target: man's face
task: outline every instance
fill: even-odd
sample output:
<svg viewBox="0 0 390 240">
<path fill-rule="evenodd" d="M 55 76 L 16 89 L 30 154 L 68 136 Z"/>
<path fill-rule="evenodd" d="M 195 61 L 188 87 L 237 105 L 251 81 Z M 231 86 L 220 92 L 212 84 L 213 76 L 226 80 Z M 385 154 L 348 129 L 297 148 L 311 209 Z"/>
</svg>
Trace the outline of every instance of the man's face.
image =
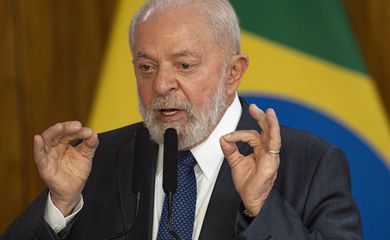
<svg viewBox="0 0 390 240">
<path fill-rule="evenodd" d="M 185 149 L 193 146 L 204 140 L 214 128 L 219 121 L 233 96 L 227 96 L 226 83 L 228 65 L 226 61 L 226 52 L 216 44 L 211 30 L 201 17 L 189 11 L 165 11 L 152 13 L 137 26 L 133 56 L 133 61 L 139 95 L 140 111 L 151 134 L 153 139 L 159 143 L 163 142 L 163 135 L 166 128 L 173 127 L 178 131 L 179 139 L 179 149 Z"/>
</svg>

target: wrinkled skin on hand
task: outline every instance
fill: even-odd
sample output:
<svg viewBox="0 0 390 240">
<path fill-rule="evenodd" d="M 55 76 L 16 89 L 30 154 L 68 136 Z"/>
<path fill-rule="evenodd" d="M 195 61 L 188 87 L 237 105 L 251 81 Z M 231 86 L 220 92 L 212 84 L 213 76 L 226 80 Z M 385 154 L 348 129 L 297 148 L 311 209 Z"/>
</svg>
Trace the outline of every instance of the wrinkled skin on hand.
<svg viewBox="0 0 390 240">
<path fill-rule="evenodd" d="M 97 135 L 93 130 L 82 126 L 80 122 L 75 121 L 58 123 L 47 129 L 40 135 L 34 136 L 34 159 L 41 177 L 47 186 L 50 192 L 51 198 L 54 204 L 61 212 L 65 216 L 69 215 L 80 200 L 82 191 L 87 180 L 91 170 L 94 153 L 99 143 Z M 81 140 L 80 144 L 72 147 L 71 143 L 76 140 Z"/>
</svg>

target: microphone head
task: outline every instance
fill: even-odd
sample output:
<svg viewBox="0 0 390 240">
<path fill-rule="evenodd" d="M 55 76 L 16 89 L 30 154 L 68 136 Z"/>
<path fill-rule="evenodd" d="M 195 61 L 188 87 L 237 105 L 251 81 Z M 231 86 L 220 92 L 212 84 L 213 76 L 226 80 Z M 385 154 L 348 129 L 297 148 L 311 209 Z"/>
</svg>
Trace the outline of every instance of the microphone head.
<svg viewBox="0 0 390 240">
<path fill-rule="evenodd" d="M 164 148 L 163 171 L 163 188 L 165 193 L 175 193 L 177 188 L 177 174 L 178 152 L 178 138 L 177 134 L 176 129 L 172 128 L 167 128 L 164 134 Z"/>
<path fill-rule="evenodd" d="M 151 167 L 152 155 L 152 150 L 149 132 L 147 128 L 142 126 L 136 130 L 135 147 L 133 163 L 133 191 L 136 193 L 140 192 L 144 192 L 145 185 L 147 176 L 148 176 L 148 171 Z"/>
</svg>

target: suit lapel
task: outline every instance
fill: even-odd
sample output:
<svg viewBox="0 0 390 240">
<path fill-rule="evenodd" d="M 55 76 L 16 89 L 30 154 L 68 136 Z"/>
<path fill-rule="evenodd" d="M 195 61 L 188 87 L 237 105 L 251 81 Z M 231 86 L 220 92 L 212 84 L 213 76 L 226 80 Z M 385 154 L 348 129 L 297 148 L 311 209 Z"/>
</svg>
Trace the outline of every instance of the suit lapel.
<svg viewBox="0 0 390 240">
<path fill-rule="evenodd" d="M 136 209 L 136 195 L 132 190 L 132 178 L 134 155 L 133 157 L 135 139 L 133 138 L 118 151 L 117 158 L 118 162 L 117 166 L 118 180 L 118 188 L 123 220 L 127 230 L 133 223 Z M 153 160 L 151 165 L 146 173 L 145 192 L 141 193 L 138 216 L 133 230 L 129 232 L 130 239 L 152 239 L 153 208 L 154 198 L 154 184 L 156 163 L 157 145 L 152 144 L 151 151 L 151 156 Z"/>
<path fill-rule="evenodd" d="M 241 199 L 235 188 L 232 180 L 230 167 L 226 159 L 224 161 L 219 172 L 208 207 L 199 239 L 202 240 L 207 240 L 211 239 L 216 240 L 220 240 L 233 239 L 235 232 L 236 217 Z M 254 129 L 260 132 L 260 129 L 255 121 L 249 114 L 247 104 L 240 98 L 242 107 L 242 115 L 236 130 Z M 248 144 L 244 143 L 238 143 L 237 146 L 241 154 L 248 155 L 252 153 L 252 150 Z"/>
</svg>

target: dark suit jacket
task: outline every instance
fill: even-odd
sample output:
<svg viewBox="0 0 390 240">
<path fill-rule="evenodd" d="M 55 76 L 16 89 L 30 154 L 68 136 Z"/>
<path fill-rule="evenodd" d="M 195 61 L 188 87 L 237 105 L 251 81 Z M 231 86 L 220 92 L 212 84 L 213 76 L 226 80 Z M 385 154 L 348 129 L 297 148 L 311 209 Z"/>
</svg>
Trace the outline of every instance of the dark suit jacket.
<svg viewBox="0 0 390 240">
<path fill-rule="evenodd" d="M 347 159 L 340 149 L 310 134 L 282 126 L 281 130 L 282 144 L 278 174 L 275 184 L 260 214 L 255 219 L 249 219 L 242 215 L 242 202 L 233 184 L 229 164 L 224 161 L 217 179 L 206 214 L 199 239 L 210 240 L 245 239 L 251 240 L 270 239 L 361 239 L 361 223 L 358 211 L 351 195 L 351 186 Z M 47 191 L 43 192 L 7 230 L 3 236 L 4 239 L 56 239 L 61 238 L 82 240 L 93 239 L 107 239 L 129 227 L 134 221 L 135 195 L 132 191 L 132 168 L 135 130 L 142 124 L 138 123 L 99 135 L 100 144 L 95 156 L 91 173 L 83 192 L 84 207 L 73 222 L 57 236 L 51 230 L 43 218 L 47 195 Z M 128 239 L 151 239 L 155 166 L 150 166 L 149 180 L 145 182 L 146 190 L 142 195 L 139 215 L 132 231 L 127 235 Z M 253 129 L 260 130 L 256 122 L 249 115 L 247 106 L 242 100 L 243 110 L 237 129 Z M 238 143 L 241 154 L 250 154 L 253 150 L 246 144 Z M 116 239 L 127 239 L 123 236 Z"/>
</svg>

